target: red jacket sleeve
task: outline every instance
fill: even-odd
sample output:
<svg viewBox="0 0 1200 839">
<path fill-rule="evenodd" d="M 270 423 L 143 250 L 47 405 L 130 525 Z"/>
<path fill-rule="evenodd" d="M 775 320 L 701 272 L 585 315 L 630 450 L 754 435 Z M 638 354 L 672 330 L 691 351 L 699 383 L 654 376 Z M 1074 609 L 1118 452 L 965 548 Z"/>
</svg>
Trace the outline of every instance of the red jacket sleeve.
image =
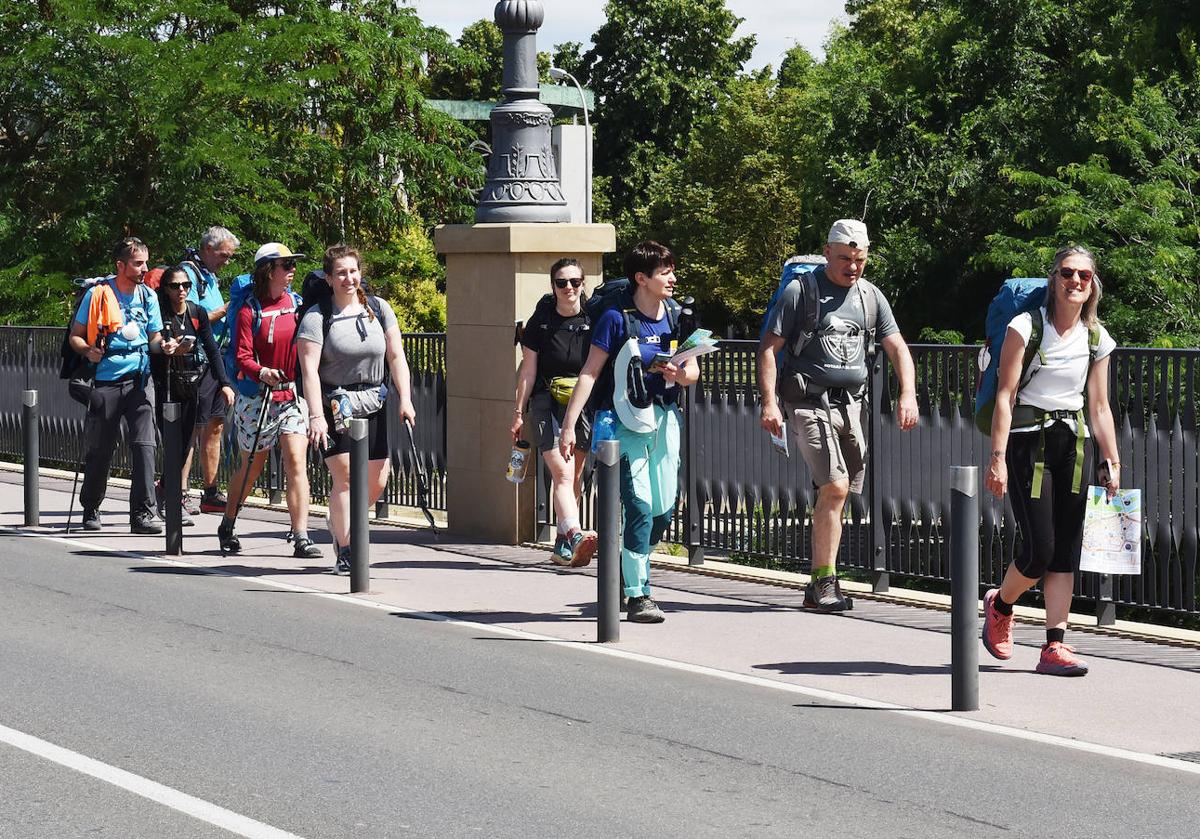
<svg viewBox="0 0 1200 839">
<path fill-rule="evenodd" d="M 237 343 L 236 358 L 239 371 L 245 376 L 255 381 L 260 381 L 259 375 L 262 367 L 258 362 L 254 348 L 254 336 L 252 330 L 253 311 L 250 305 L 246 304 L 242 306 L 238 313 L 237 330 Z"/>
</svg>

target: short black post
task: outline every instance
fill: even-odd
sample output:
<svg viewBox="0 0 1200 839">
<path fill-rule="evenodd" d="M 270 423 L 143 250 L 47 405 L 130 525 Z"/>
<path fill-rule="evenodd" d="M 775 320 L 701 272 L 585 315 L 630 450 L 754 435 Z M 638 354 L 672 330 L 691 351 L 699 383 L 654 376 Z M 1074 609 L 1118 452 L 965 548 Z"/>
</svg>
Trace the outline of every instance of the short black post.
<svg viewBox="0 0 1200 839">
<path fill-rule="evenodd" d="M 1116 605 L 1114 601 L 1114 581 L 1112 575 L 1102 573 L 1099 577 L 1096 613 L 1098 626 L 1111 626 L 1116 624 Z"/>
<path fill-rule="evenodd" d="M 28 527 L 37 527 L 40 523 L 39 475 L 40 455 L 39 423 L 38 390 L 23 390 L 22 418 L 24 469 L 24 524 Z"/>
<path fill-rule="evenodd" d="M 370 510 L 368 502 L 368 450 L 367 443 L 368 421 L 364 419 L 351 419 L 348 430 L 351 441 L 350 452 L 350 538 L 351 593 L 365 593 L 369 591 L 369 520 Z"/>
<path fill-rule="evenodd" d="M 163 470 L 162 483 L 165 524 L 165 555 L 183 555 L 182 521 L 182 480 L 183 446 L 182 411 L 179 402 L 168 401 L 163 404 Z"/>
<path fill-rule="evenodd" d="M 950 512 L 951 530 L 952 636 L 952 711 L 978 711 L 979 581 L 979 529 L 978 466 L 952 466 L 950 470 L 951 504 Z"/>
<path fill-rule="evenodd" d="M 599 539 L 597 576 L 598 590 L 598 643 L 619 641 L 620 631 L 620 506 L 619 493 L 620 471 L 619 463 L 620 451 L 619 443 L 613 439 L 599 443 L 596 462 L 597 500 L 597 530 Z"/>
</svg>

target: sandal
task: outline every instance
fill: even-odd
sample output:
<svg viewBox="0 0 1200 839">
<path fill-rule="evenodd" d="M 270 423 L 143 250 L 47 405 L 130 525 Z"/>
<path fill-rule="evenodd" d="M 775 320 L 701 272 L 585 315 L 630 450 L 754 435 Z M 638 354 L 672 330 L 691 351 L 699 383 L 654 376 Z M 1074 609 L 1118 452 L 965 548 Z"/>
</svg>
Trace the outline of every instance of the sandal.
<svg viewBox="0 0 1200 839">
<path fill-rule="evenodd" d="M 320 548 L 312 539 L 305 537 L 299 537 L 294 539 L 294 550 L 293 555 L 297 558 L 320 558 L 322 554 Z"/>
</svg>

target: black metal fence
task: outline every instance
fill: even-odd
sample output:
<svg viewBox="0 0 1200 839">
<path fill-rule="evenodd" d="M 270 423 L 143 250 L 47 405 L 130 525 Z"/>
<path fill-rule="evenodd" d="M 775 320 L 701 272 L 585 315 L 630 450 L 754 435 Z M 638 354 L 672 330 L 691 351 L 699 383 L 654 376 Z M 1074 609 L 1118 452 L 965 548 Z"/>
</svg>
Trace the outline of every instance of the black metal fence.
<svg viewBox="0 0 1200 839">
<path fill-rule="evenodd" d="M 870 452 L 864 494 L 851 497 L 839 559 L 840 568 L 857 570 L 884 591 L 893 575 L 907 580 L 945 582 L 948 578 L 949 465 L 986 465 L 987 439 L 974 428 L 972 417 L 977 371 L 974 346 L 913 346 L 921 417 L 917 429 L 901 433 L 892 416 L 898 386 L 884 355 L 877 356 L 872 375 L 866 429 Z M 719 352 L 701 358 L 702 381 L 687 392 L 683 467 L 679 508 L 666 539 L 684 547 L 695 563 L 708 553 L 795 570 L 807 570 L 814 491 L 801 458 L 777 455 L 758 425 L 758 399 L 754 381 L 755 342 L 728 340 Z M 1132 578 L 1082 574 L 1077 593 L 1111 616 L 1113 605 L 1142 606 L 1167 615 L 1197 614 L 1196 566 L 1200 542 L 1200 462 L 1196 400 L 1200 382 L 1200 351 L 1120 349 L 1110 365 L 1110 393 L 1117 429 L 1124 485 L 1143 489 L 1143 574 Z M 57 376 L 60 329 L 0 326 L 0 446 L 0 457 L 20 457 L 20 389 L 32 386 L 40 391 L 43 461 L 72 468 L 78 461 L 84 411 L 69 399 Z M 405 335 L 418 415 L 416 448 L 430 475 L 432 508 L 445 510 L 445 335 Z M 1019 535 L 1010 505 L 985 494 L 981 504 L 981 585 L 996 584 L 1018 546 Z M 405 430 L 394 427 L 391 442 L 400 467 L 389 483 L 384 502 L 415 506 L 416 494 Z M 538 521 L 544 536 L 553 520 L 544 471 L 540 475 Z M 309 468 L 314 501 L 326 498 L 329 478 L 319 463 Z M 277 464 L 259 482 L 262 490 L 279 494 L 282 483 Z M 114 469 L 127 469 L 122 446 L 114 460 Z M 583 512 L 585 522 L 592 517 L 589 486 Z"/>
</svg>

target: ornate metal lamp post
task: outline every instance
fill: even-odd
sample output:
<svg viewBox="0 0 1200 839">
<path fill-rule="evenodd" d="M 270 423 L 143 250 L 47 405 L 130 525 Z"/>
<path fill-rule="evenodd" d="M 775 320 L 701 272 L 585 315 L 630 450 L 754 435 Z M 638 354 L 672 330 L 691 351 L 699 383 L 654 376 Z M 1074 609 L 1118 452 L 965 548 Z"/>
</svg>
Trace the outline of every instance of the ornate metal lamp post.
<svg viewBox="0 0 1200 839">
<path fill-rule="evenodd" d="M 536 32 L 544 20 L 543 4 L 538 0 L 502 0 L 495 5 L 494 19 L 504 36 L 503 101 L 491 112 L 492 148 L 487 181 L 480 195 L 476 211 L 476 222 L 568 222 L 570 215 L 562 190 L 551 147 L 551 110 L 539 100 L 536 41 Z"/>
</svg>

